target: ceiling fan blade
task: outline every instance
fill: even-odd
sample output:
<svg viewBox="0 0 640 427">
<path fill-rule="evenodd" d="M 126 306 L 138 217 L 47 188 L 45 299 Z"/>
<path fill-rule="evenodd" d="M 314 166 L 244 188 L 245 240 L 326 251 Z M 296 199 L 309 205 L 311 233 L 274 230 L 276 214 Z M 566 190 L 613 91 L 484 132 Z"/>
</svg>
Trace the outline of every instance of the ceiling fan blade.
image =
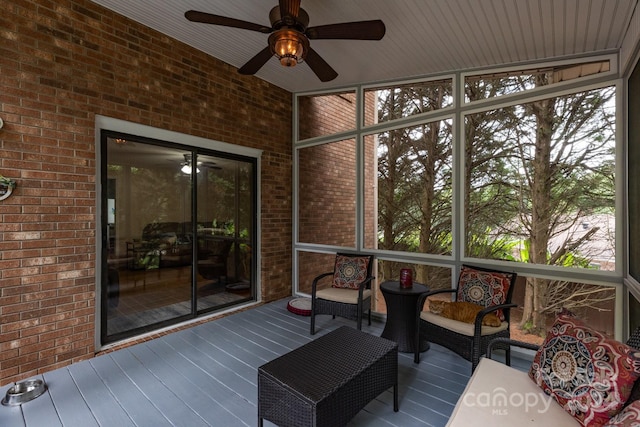
<svg viewBox="0 0 640 427">
<path fill-rule="evenodd" d="M 274 30 L 270 27 L 245 21 L 227 17 L 191 10 L 185 12 L 185 17 L 190 21 L 217 25 L 237 28 L 260 32 L 267 34 L 271 33 Z"/>
<path fill-rule="evenodd" d="M 256 73 L 261 67 L 265 65 L 268 60 L 273 56 L 273 54 L 268 46 L 261 51 L 252 58 L 237 71 L 241 74 L 248 75 L 252 75 Z"/>
<path fill-rule="evenodd" d="M 336 78 L 338 74 L 321 56 L 316 53 L 313 49 L 309 48 L 306 56 L 305 61 L 322 82 L 330 81 Z"/>
<path fill-rule="evenodd" d="M 333 24 L 311 27 L 307 29 L 305 33 L 309 39 L 342 39 L 365 40 L 381 40 L 385 34 L 386 30 L 384 23 L 380 20 L 372 20 L 370 21 L 363 21 L 343 23 Z"/>
<path fill-rule="evenodd" d="M 279 0 L 279 8 L 281 17 L 284 21 L 286 16 L 291 16 L 294 22 L 299 15 L 300 7 L 301 0 Z M 288 23 L 288 25 L 292 25 L 294 23 Z"/>
</svg>

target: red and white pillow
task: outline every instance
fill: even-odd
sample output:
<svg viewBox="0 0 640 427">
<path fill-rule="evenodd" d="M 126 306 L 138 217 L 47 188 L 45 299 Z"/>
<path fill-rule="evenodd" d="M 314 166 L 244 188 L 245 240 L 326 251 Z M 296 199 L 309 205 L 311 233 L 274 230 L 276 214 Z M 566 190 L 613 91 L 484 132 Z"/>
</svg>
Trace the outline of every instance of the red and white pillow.
<svg viewBox="0 0 640 427">
<path fill-rule="evenodd" d="M 604 427 L 640 427 L 640 401 L 634 401 L 626 407 L 609 421 Z"/>
<path fill-rule="evenodd" d="M 332 286 L 335 288 L 339 288 L 358 289 L 360 283 L 364 281 L 367 277 L 368 268 L 371 257 L 367 256 L 351 256 L 337 255 L 336 258 L 335 265 L 334 278 Z"/>
<path fill-rule="evenodd" d="M 576 318 L 568 315 L 561 314 L 547 333 L 545 340 L 535 356 L 529 374 L 536 384 L 552 397 L 584 426 L 604 426 L 622 409 L 630 394 L 635 381 L 640 375 L 640 352 L 621 342 L 611 339 L 592 329 Z"/>
<path fill-rule="evenodd" d="M 466 266 L 463 266 L 460 273 L 457 292 L 457 301 L 468 301 L 486 307 L 493 305 L 499 305 L 505 303 L 511 282 L 511 273 L 506 273 L 485 271 Z M 506 319 L 502 310 L 497 310 L 496 313 L 502 322 Z"/>
</svg>

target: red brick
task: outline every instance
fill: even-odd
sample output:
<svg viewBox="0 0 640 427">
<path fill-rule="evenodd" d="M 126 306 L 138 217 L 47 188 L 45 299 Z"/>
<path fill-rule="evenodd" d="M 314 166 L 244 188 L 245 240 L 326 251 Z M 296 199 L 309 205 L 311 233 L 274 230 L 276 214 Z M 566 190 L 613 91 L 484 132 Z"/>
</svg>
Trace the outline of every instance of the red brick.
<svg viewBox="0 0 640 427">
<path fill-rule="evenodd" d="M 269 191 L 263 191 L 262 210 L 262 232 L 273 238 L 277 251 L 263 244 L 261 293 L 268 302 L 291 294 L 291 94 L 256 78 L 238 75 L 233 67 L 86 0 L 68 0 L 60 4 L 45 0 L 17 0 L 2 18 L 16 38 L 4 40 L 3 49 L 11 53 L 3 64 L 0 80 L 4 126 L 2 138 L 2 174 L 18 181 L 13 195 L 0 204 L 0 301 L 4 319 L 0 327 L 0 343 L 14 342 L 19 333 L 24 341 L 20 354 L 8 350 L 0 359 L 0 385 L 94 356 L 94 323 L 99 317 L 94 299 L 97 290 L 95 242 L 98 224 L 96 182 L 97 170 L 94 122 L 97 114 L 264 150 L 261 182 Z M 50 343 L 59 339 L 66 343 L 52 353 Z M 72 30 L 83 46 L 71 38 Z M 29 340 L 42 339 L 42 347 Z M 48 31 L 36 31 L 36 23 Z"/>
</svg>

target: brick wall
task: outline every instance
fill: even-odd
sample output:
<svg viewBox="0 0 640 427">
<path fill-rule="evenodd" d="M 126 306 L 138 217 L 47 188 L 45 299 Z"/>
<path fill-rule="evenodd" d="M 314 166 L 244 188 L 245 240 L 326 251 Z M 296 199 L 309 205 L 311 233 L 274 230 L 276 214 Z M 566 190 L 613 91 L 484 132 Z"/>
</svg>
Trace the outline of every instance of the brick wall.
<svg viewBox="0 0 640 427">
<path fill-rule="evenodd" d="M 239 75 L 233 67 L 97 5 L 85 0 L 20 0 L 5 2 L 0 22 L 0 116 L 6 123 L 0 131 L 0 174 L 18 181 L 13 195 L 0 203 L 0 385 L 94 356 L 94 323 L 96 319 L 96 173 L 94 124 L 95 114 L 264 150 L 262 161 L 262 274 L 261 281 L 263 298 L 267 301 L 291 295 L 291 94 L 256 78 Z"/>
<path fill-rule="evenodd" d="M 299 133 L 299 139 L 301 140 L 319 136 L 323 136 L 356 129 L 356 96 L 355 91 L 344 92 L 316 95 L 302 96 L 298 97 Z"/>
<path fill-rule="evenodd" d="M 303 243 L 320 244 L 353 248 L 356 242 L 356 194 L 359 190 L 356 186 L 356 138 L 298 149 L 299 179 L 299 210 L 298 241 Z M 298 97 L 300 139 L 329 135 L 356 129 L 356 102 L 355 91 L 342 93 Z M 375 191 L 374 185 L 377 172 L 377 159 L 373 136 L 366 136 L 364 144 L 364 164 L 365 172 L 364 199 L 366 216 L 364 225 L 365 239 L 365 248 L 374 248 L 376 238 L 374 213 Z M 299 258 L 298 288 L 302 292 L 310 292 L 313 278 L 322 272 L 331 271 L 335 257 L 301 252 Z M 375 102 L 368 101 L 365 115 L 375 117 L 367 122 L 375 122 L 376 109 Z M 367 96 L 373 99 L 374 93 L 370 92 Z"/>
<path fill-rule="evenodd" d="M 350 247 L 355 247 L 356 191 L 356 147 L 354 138 L 346 141 L 335 142 L 309 147 L 299 150 L 298 160 L 299 170 L 299 241 L 307 243 L 323 244 Z"/>
</svg>

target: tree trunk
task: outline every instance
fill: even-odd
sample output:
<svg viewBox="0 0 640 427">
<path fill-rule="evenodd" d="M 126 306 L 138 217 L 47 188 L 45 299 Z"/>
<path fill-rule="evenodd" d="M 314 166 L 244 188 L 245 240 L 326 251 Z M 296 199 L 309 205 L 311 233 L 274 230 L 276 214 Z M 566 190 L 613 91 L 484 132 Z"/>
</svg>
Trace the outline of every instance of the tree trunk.
<svg viewBox="0 0 640 427">
<path fill-rule="evenodd" d="M 520 329 L 529 332 L 533 323 L 534 291 L 535 285 L 532 278 L 527 278 L 525 285 L 525 293 L 523 307 L 523 313 L 521 321 L 519 325 Z"/>
<path fill-rule="evenodd" d="M 548 247 L 551 229 L 551 220 L 553 213 L 551 204 L 552 178 L 551 158 L 554 111 L 555 104 L 553 97 L 533 103 L 531 108 L 536 120 L 536 132 L 534 152 L 534 157 L 531 163 L 531 215 L 530 238 L 531 245 L 530 250 L 530 262 L 543 265 L 548 263 Z M 540 311 L 543 307 L 544 301 L 544 280 L 534 279 L 532 283 L 532 295 L 525 306 L 525 312 L 530 313 L 531 331 L 537 331 L 546 327 L 541 321 Z"/>
</svg>

